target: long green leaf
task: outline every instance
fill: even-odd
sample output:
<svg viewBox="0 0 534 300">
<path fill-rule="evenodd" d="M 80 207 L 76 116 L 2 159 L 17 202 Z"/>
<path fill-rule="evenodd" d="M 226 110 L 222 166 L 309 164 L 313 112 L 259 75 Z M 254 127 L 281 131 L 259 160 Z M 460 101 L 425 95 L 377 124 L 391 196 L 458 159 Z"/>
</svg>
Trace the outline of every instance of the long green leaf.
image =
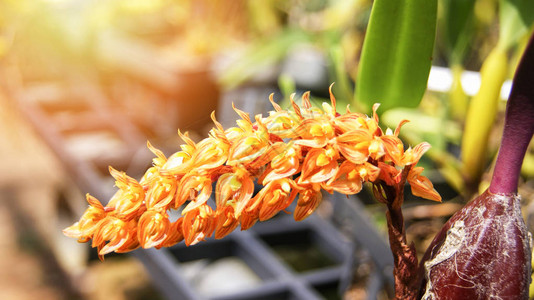
<svg viewBox="0 0 534 300">
<path fill-rule="evenodd" d="M 449 98 L 450 112 L 453 117 L 459 120 L 464 120 L 468 104 L 468 98 L 464 91 L 461 82 L 461 77 L 464 70 L 463 63 L 469 45 L 472 41 L 474 32 L 474 10 L 475 0 L 442 0 L 443 6 L 443 14 L 439 25 L 442 31 L 441 39 L 447 56 L 449 67 L 452 71 L 453 79 L 452 85 L 449 91 Z"/>
<path fill-rule="evenodd" d="M 370 108 L 374 102 L 379 102 L 383 111 L 393 107 L 415 107 L 419 104 L 426 89 L 428 77 L 431 65 L 433 48 L 435 38 L 437 15 L 437 0 L 375 0 L 373 6 L 360 61 L 356 89 L 356 100 L 365 107 Z"/>
<path fill-rule="evenodd" d="M 473 11 L 474 9 L 475 0 L 443 0 L 444 13 L 441 24 L 441 28 L 443 29 L 443 36 L 450 65 L 461 64 L 468 46 L 471 40 L 474 29 L 473 23 L 474 17 Z"/>
<path fill-rule="evenodd" d="M 500 34 L 498 45 L 502 50 L 507 50 L 513 46 L 523 37 L 528 33 L 534 21 L 534 0 L 501 0 L 499 10 Z"/>
</svg>

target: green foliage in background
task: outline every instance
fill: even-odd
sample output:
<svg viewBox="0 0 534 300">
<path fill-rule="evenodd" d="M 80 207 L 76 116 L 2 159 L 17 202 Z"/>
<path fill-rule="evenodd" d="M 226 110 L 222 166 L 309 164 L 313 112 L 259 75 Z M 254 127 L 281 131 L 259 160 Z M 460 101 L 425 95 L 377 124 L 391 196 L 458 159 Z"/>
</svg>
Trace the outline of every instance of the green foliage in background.
<svg viewBox="0 0 534 300">
<path fill-rule="evenodd" d="M 380 102 L 382 111 L 395 107 L 415 107 L 419 104 L 426 89 L 432 58 L 436 30 L 437 10 L 437 0 L 376 0 L 374 2 L 368 27 L 364 42 L 356 84 L 356 101 L 368 108 L 372 107 L 373 103 Z"/>
</svg>

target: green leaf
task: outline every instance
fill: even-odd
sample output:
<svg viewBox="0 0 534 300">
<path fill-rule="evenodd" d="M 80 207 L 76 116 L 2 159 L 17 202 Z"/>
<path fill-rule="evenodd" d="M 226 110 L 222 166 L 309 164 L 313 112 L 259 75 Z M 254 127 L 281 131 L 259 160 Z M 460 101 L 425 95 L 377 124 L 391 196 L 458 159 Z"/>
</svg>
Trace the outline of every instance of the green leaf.
<svg viewBox="0 0 534 300">
<path fill-rule="evenodd" d="M 519 40 L 528 33 L 534 22 L 534 0 L 501 0 L 499 10 L 500 35 L 498 45 L 498 47 L 504 50 L 508 50 L 513 46 L 518 43 Z"/>
<path fill-rule="evenodd" d="M 329 53 L 329 57 L 331 68 L 333 69 L 331 73 L 333 73 L 331 76 L 333 79 L 334 84 L 333 89 L 334 94 L 338 102 L 337 108 L 339 112 L 344 111 L 346 106 L 352 97 L 354 91 L 352 87 L 350 82 L 347 68 L 345 66 L 345 59 L 342 47 L 339 44 L 331 46 Z M 358 111 L 358 107 L 353 107 Z"/>
<path fill-rule="evenodd" d="M 461 64 L 468 46 L 471 41 L 474 30 L 474 16 L 473 12 L 474 8 L 475 0 L 443 0 L 444 8 L 444 13 L 441 24 L 441 28 L 443 28 L 443 36 L 450 64 L 451 65 Z"/>
<path fill-rule="evenodd" d="M 394 107 L 415 107 L 419 104 L 426 89 L 431 63 L 436 30 L 437 12 L 437 0 L 375 0 L 373 6 L 369 23 L 363 46 L 357 79 L 356 92 L 356 100 L 369 110 L 375 102 L 381 103 L 381 111 Z"/>
<path fill-rule="evenodd" d="M 259 41 L 246 50 L 239 60 L 236 61 L 223 72 L 218 79 L 220 84 L 227 89 L 231 89 L 236 87 L 258 74 L 280 62 L 292 48 L 294 45 L 309 42 L 310 36 L 303 31 L 290 29 L 283 31 L 273 38 Z"/>
<path fill-rule="evenodd" d="M 290 95 L 296 91 L 296 84 L 293 78 L 289 75 L 285 73 L 282 73 L 278 78 L 278 85 L 281 92 L 283 96 L 283 101 L 289 102 Z"/>
</svg>

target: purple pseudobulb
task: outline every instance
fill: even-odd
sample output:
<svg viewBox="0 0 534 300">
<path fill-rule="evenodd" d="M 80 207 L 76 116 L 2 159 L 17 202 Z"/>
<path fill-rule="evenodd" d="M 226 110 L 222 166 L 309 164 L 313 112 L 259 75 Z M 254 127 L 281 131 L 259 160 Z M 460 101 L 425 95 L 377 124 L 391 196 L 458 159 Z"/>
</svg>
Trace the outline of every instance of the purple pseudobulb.
<svg viewBox="0 0 534 300">
<path fill-rule="evenodd" d="M 483 194 L 475 198 L 453 216 L 436 236 L 426 252 L 420 264 L 420 299 L 527 299 L 531 275 L 531 238 L 521 214 L 520 197 L 517 193 L 519 174 L 526 150 L 534 132 L 534 34 L 530 40 L 514 77 L 512 91 L 508 100 L 502 141 L 490 186 Z"/>
</svg>

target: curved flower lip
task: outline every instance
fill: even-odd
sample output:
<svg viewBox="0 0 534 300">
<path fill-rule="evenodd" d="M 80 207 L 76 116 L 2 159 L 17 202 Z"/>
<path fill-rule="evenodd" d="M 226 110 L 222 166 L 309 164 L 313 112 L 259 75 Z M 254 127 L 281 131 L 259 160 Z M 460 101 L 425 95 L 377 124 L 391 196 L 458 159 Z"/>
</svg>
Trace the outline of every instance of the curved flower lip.
<svg viewBox="0 0 534 300">
<path fill-rule="evenodd" d="M 274 154 L 270 160 L 262 176 L 258 177 L 258 182 L 265 184 L 271 181 L 292 176 L 300 171 L 300 161 L 302 158 L 300 147 L 296 145 L 280 142 L 272 145 L 272 153 Z"/>
<path fill-rule="evenodd" d="M 423 170 L 423 167 L 415 167 L 410 170 L 407 180 L 411 187 L 412 194 L 423 198 L 435 201 L 441 202 L 441 197 L 438 192 L 434 189 L 432 184 L 429 179 L 425 177 L 420 175 Z"/>
<path fill-rule="evenodd" d="M 265 186 L 249 203 L 245 209 L 245 213 L 251 213 L 256 216 L 260 221 L 264 221 L 270 219 L 279 212 L 286 209 L 291 204 L 297 193 L 295 187 L 297 186 L 294 181 L 288 178 L 281 178 L 268 182 Z"/>
<path fill-rule="evenodd" d="M 162 214 L 157 211 L 151 211 L 149 210 L 144 213 L 139 220 L 138 227 L 138 239 L 141 245 L 144 249 L 149 248 L 156 247 L 163 243 L 167 237 L 170 226 L 170 222 L 167 216 Z"/>
<path fill-rule="evenodd" d="M 321 148 L 327 145 L 328 141 L 335 137 L 335 133 L 334 129 L 327 118 L 317 118 L 315 119 L 306 119 L 295 129 L 295 133 L 301 138 L 294 141 L 296 144 L 313 148 Z"/>
<path fill-rule="evenodd" d="M 177 183 L 172 176 L 167 176 L 160 175 L 156 179 L 152 181 L 146 194 L 145 203 L 147 209 L 165 209 L 175 198 L 176 193 L 177 189 Z"/>
<path fill-rule="evenodd" d="M 117 218 L 108 216 L 100 221 L 97 229 L 94 234 L 93 238 L 92 247 L 97 247 L 99 256 L 102 256 L 106 254 L 110 253 L 119 249 L 129 241 L 132 237 L 132 231 L 127 228 L 129 224 Z"/>
<path fill-rule="evenodd" d="M 221 209 L 217 209 L 215 219 L 215 229 L 214 236 L 216 239 L 220 239 L 226 236 L 230 233 L 236 229 L 239 224 L 239 219 L 237 215 L 233 206 L 226 206 Z"/>
<path fill-rule="evenodd" d="M 422 142 L 414 147 L 413 149 L 411 148 L 407 149 L 404 153 L 402 159 L 402 163 L 406 165 L 417 164 L 422 156 L 431 148 L 431 147 L 430 143 Z"/>
<path fill-rule="evenodd" d="M 94 232 L 98 227 L 97 226 L 100 220 L 102 220 L 106 215 L 105 209 L 101 203 L 95 198 L 87 193 L 86 197 L 87 201 L 90 205 L 84 213 L 80 219 L 80 221 L 64 229 L 63 232 L 66 236 L 77 239 L 81 242 L 86 242 L 93 236 Z"/>
<path fill-rule="evenodd" d="M 213 219 L 214 213 L 212 209 L 208 205 L 204 204 L 195 209 L 190 211 L 184 215 L 182 223 L 182 227 L 184 238 L 185 244 L 188 246 L 193 245 L 210 237 L 215 229 L 216 224 Z"/>
<path fill-rule="evenodd" d="M 299 197 L 297 202 L 297 206 L 295 207 L 294 216 L 294 220 L 298 221 L 302 220 L 312 214 L 319 205 L 322 199 L 322 194 L 320 190 L 320 184 L 311 184 L 306 188 L 299 192 Z"/>
<path fill-rule="evenodd" d="M 217 207 L 223 207 L 230 206 L 233 208 L 234 218 L 237 219 L 252 197 L 254 190 L 254 184 L 247 171 L 243 169 L 237 168 L 234 174 L 227 173 L 222 175 L 219 179 L 216 186 L 216 201 Z"/>
<path fill-rule="evenodd" d="M 210 137 L 201 141 L 197 146 L 197 150 L 191 160 L 192 164 L 191 168 L 196 169 L 212 169 L 220 166 L 224 164 L 228 157 L 228 152 L 230 145 L 225 141 L 219 140 L 215 138 Z"/>
<path fill-rule="evenodd" d="M 202 174 L 198 173 L 192 173 L 183 177 L 180 183 L 178 190 L 176 194 L 175 202 L 174 206 L 178 208 L 184 204 L 188 200 L 192 198 L 194 199 L 183 209 L 182 214 L 185 214 L 194 209 L 206 203 L 210 197 L 212 192 L 212 184 L 211 180 Z"/>
<path fill-rule="evenodd" d="M 238 165 L 247 164 L 252 162 L 262 156 L 266 155 L 269 149 L 269 141 L 263 137 L 253 135 L 255 136 L 245 136 L 235 142 L 232 146 L 229 151 L 227 165 Z"/>
<path fill-rule="evenodd" d="M 348 160 L 355 164 L 359 164 L 363 163 L 367 161 L 369 157 L 369 147 L 373 137 L 369 132 L 363 129 L 356 129 L 345 133 L 337 137 L 336 142 L 336 147 L 341 154 Z"/>
<path fill-rule="evenodd" d="M 336 150 L 331 147 L 324 149 L 311 149 L 306 156 L 303 163 L 301 174 L 298 181 L 299 184 L 314 183 L 318 183 L 326 181 L 332 177 L 336 172 L 338 168 L 338 161 L 339 155 Z"/>
<path fill-rule="evenodd" d="M 344 161 L 341 165 L 334 176 L 323 186 L 324 189 L 329 190 L 333 190 L 343 194 L 347 194 L 347 195 L 359 193 L 361 191 L 363 183 L 366 181 L 374 182 L 378 177 L 381 170 L 377 167 L 369 163 L 355 164 L 349 161 Z"/>
<path fill-rule="evenodd" d="M 322 107 L 312 107 L 309 93 L 303 93 L 301 108 L 296 104 L 293 94 L 290 98 L 293 111 L 284 110 L 269 97 L 274 109 L 265 117 L 256 114 L 254 123 L 249 115 L 233 106 L 240 119 L 236 121 L 237 126 L 225 130 L 212 113 L 215 126 L 204 139 L 196 143 L 185 133 L 177 132 L 184 142 L 179 151 L 167 157 L 147 141 L 147 146 L 154 154 L 153 164 L 138 181 L 112 168 L 110 172 L 115 179 L 118 190 L 105 207 L 95 198 L 88 196 L 89 206 L 78 222 L 64 230 L 65 234 L 82 242 L 91 240 L 101 255 L 111 252 L 127 252 L 139 247 L 168 247 L 183 240 L 188 247 L 209 237 L 222 238 L 240 226 L 243 231 L 258 222 L 269 219 L 297 201 L 293 215 L 296 220 L 302 220 L 314 212 L 322 201 L 322 191 L 356 195 L 367 181 L 377 190 L 386 186 L 394 186 L 396 190 L 406 182 L 410 184 L 414 195 L 437 201 L 441 199 L 428 179 L 422 175 L 423 169 L 415 166 L 430 146 L 427 142 L 405 150 L 398 135 L 405 120 L 401 121 L 395 130 L 382 131 L 378 124 L 377 105 L 373 106 L 373 117 L 349 111 L 341 116 L 336 110 L 336 100 L 329 88 L 331 104 L 323 103 Z M 169 222 L 168 210 L 181 210 L 181 216 L 176 222 Z M 254 183 L 264 185 L 254 196 Z M 214 184 L 215 206 L 210 208 Z M 388 199 L 377 199 L 383 202 Z"/>
</svg>

